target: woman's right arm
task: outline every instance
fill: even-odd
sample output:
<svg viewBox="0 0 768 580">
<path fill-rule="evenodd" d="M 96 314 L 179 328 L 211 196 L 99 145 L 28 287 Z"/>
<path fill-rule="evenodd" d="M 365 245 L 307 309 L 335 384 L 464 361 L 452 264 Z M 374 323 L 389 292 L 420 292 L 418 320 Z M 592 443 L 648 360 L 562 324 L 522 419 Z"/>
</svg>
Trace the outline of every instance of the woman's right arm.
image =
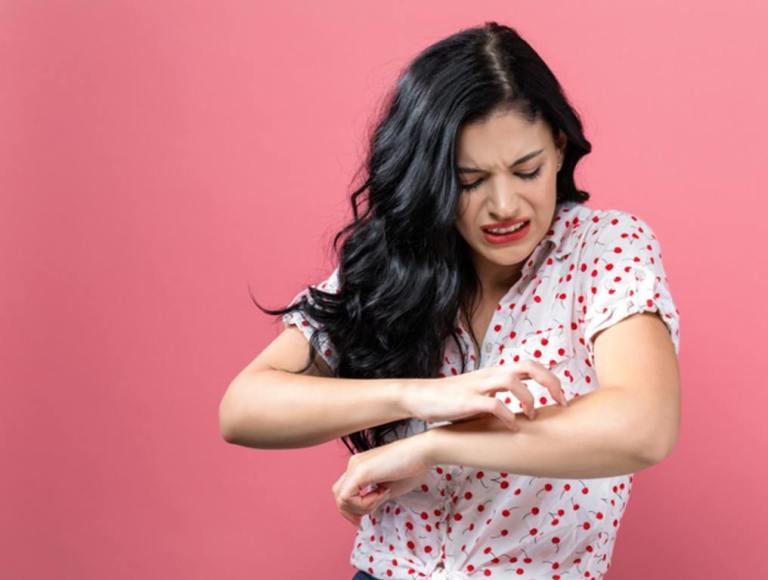
<svg viewBox="0 0 768 580">
<path fill-rule="evenodd" d="M 309 359 L 309 343 L 301 331 L 294 326 L 289 326 L 247 366 L 230 383 L 220 403 L 219 410 L 220 431 L 227 442 L 243 446 L 266 449 L 307 447 L 323 443 L 357 431 L 409 417 L 402 403 L 406 382 L 414 379 L 353 379 L 333 377 L 325 361 L 317 355 L 312 366 L 303 373 L 299 373 Z"/>
</svg>

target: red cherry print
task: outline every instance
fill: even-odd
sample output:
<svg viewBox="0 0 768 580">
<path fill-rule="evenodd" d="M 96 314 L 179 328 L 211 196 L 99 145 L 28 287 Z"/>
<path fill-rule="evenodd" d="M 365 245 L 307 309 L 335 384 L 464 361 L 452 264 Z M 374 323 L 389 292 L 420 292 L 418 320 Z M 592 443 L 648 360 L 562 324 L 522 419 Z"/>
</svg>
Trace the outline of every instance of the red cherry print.
<svg viewBox="0 0 768 580">
<path fill-rule="evenodd" d="M 608 509 L 617 509 L 626 504 L 631 477 L 604 492 L 579 480 L 563 482 L 482 470 L 464 469 L 461 476 L 436 467 L 436 473 L 447 482 L 460 482 L 464 488 L 454 493 L 449 485 L 441 489 L 425 480 L 418 488 L 427 500 L 430 493 L 439 503 L 424 503 L 422 508 L 429 516 L 419 520 L 420 508 L 414 512 L 393 502 L 383 507 L 381 513 L 397 513 L 391 534 L 410 547 L 390 548 L 390 558 L 375 569 L 384 578 L 389 565 L 393 577 L 410 566 L 410 578 L 425 578 L 420 558 L 409 559 L 418 551 L 423 557 L 430 530 L 447 529 L 443 544 L 433 544 L 433 553 L 447 560 L 458 551 L 468 559 L 461 570 L 474 576 L 564 579 L 597 578 L 597 567 L 602 563 L 601 572 L 610 567 L 610 557 L 598 549 L 606 531 L 591 522 L 611 522 L 607 532 L 614 534 L 620 525 L 620 518 L 609 517 Z M 496 303 L 497 316 L 491 324 L 496 355 L 483 362 L 483 366 L 514 364 L 528 357 L 552 368 L 561 365 L 562 393 L 573 400 L 595 388 L 593 345 L 585 340 L 586 320 L 594 314 L 606 319 L 617 300 L 628 297 L 637 309 L 659 312 L 668 326 L 673 326 L 678 309 L 668 304 L 664 309 L 665 292 L 656 291 L 642 298 L 632 284 L 640 267 L 652 268 L 659 263 L 660 252 L 646 231 L 624 214 L 564 206 L 548 233 L 560 253 L 526 261 L 518 300 Z M 480 367 L 479 353 L 473 354 L 471 348 L 447 349 L 437 376 L 451 377 Z M 373 553 L 377 541 L 387 545 L 386 534 L 379 536 L 383 523 L 372 516 L 366 522 L 375 533 L 371 543 L 359 542 L 355 549 Z M 519 413 L 523 403 L 508 393 L 498 398 Z M 548 393 L 532 393 L 542 406 L 553 403 Z M 567 558 L 565 566 L 551 557 L 558 553 L 580 555 Z M 668 281 L 657 270 L 651 281 L 660 287 Z M 582 510 L 589 520 L 576 521 L 566 515 Z M 555 340 L 548 332 L 559 327 L 567 338 Z M 467 546 L 489 547 L 485 557 Z M 457 325 L 457 332 L 466 344 L 467 329 Z M 575 308 L 561 309 L 567 300 L 574 300 Z M 498 516 L 505 523 L 499 527 L 492 525 Z M 572 235 L 580 225 L 583 235 Z M 410 521 L 414 519 L 422 525 L 414 527 Z M 573 500 L 580 495 L 583 506 Z M 328 347 L 325 354 L 337 355 Z M 418 541 L 415 531 L 424 537 Z"/>
</svg>

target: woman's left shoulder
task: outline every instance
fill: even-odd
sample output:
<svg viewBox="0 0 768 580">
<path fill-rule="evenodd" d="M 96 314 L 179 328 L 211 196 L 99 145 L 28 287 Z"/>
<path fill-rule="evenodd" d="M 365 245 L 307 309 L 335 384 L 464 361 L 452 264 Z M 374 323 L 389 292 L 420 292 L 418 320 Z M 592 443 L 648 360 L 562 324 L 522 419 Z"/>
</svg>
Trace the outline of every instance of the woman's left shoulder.
<svg viewBox="0 0 768 580">
<path fill-rule="evenodd" d="M 583 252 L 590 255 L 596 252 L 604 256 L 612 254 L 619 258 L 626 253 L 633 255 L 641 251 L 660 253 L 659 241 L 653 228 L 647 220 L 636 213 L 614 208 L 600 209 L 580 206 L 573 216 L 584 223 L 581 234 L 581 247 Z"/>
</svg>

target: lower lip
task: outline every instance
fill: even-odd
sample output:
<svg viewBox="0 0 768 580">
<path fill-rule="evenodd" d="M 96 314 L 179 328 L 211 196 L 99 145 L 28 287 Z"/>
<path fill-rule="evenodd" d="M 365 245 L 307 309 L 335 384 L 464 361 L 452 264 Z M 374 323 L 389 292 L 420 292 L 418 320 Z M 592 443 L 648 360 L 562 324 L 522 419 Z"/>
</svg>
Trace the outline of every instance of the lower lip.
<svg viewBox="0 0 768 580">
<path fill-rule="evenodd" d="M 489 243 L 498 245 L 505 244 L 518 240 L 526 236 L 530 229 L 530 221 L 528 221 L 524 227 L 514 232 L 502 235 L 495 235 L 483 230 L 483 234 L 485 238 Z"/>
</svg>

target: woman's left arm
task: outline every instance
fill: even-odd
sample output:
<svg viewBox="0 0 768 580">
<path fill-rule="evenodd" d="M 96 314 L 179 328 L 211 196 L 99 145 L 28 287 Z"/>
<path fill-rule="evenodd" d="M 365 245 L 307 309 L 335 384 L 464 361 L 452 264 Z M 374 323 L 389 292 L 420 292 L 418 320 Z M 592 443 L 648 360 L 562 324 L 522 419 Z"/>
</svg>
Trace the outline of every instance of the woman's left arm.
<svg viewBox="0 0 768 580">
<path fill-rule="evenodd" d="M 414 437 L 423 439 L 411 441 L 416 452 L 423 454 L 426 465 L 453 464 L 533 476 L 564 478 L 599 478 L 631 473 L 658 463 L 670 453 L 676 443 L 680 419 L 680 386 L 677 356 L 667 327 L 655 313 L 644 312 L 632 315 L 596 334 L 594 338 L 594 356 L 599 388 L 589 394 L 571 399 L 567 407 L 555 405 L 537 408 L 535 420 L 518 420 L 519 432 L 513 433 L 494 417 L 485 417 L 431 429 Z"/>
<path fill-rule="evenodd" d="M 669 454 L 676 443 L 680 418 L 680 392 L 677 356 L 669 331 L 656 313 L 643 312 L 634 314 L 593 334 L 594 358 L 599 387 L 594 391 L 570 400 L 567 407 L 554 405 L 537 408 L 535 419 L 517 421 L 518 431 L 514 432 L 492 415 L 439 427 L 351 456 L 346 470 L 333 486 L 337 507 L 354 525 L 358 525 L 362 514 L 373 512 L 385 501 L 412 489 L 424 472 L 434 465 L 454 464 L 500 472 L 567 479 L 611 477 L 635 472 L 659 462 Z M 359 495 L 366 486 L 372 486 L 376 491 Z"/>
</svg>

